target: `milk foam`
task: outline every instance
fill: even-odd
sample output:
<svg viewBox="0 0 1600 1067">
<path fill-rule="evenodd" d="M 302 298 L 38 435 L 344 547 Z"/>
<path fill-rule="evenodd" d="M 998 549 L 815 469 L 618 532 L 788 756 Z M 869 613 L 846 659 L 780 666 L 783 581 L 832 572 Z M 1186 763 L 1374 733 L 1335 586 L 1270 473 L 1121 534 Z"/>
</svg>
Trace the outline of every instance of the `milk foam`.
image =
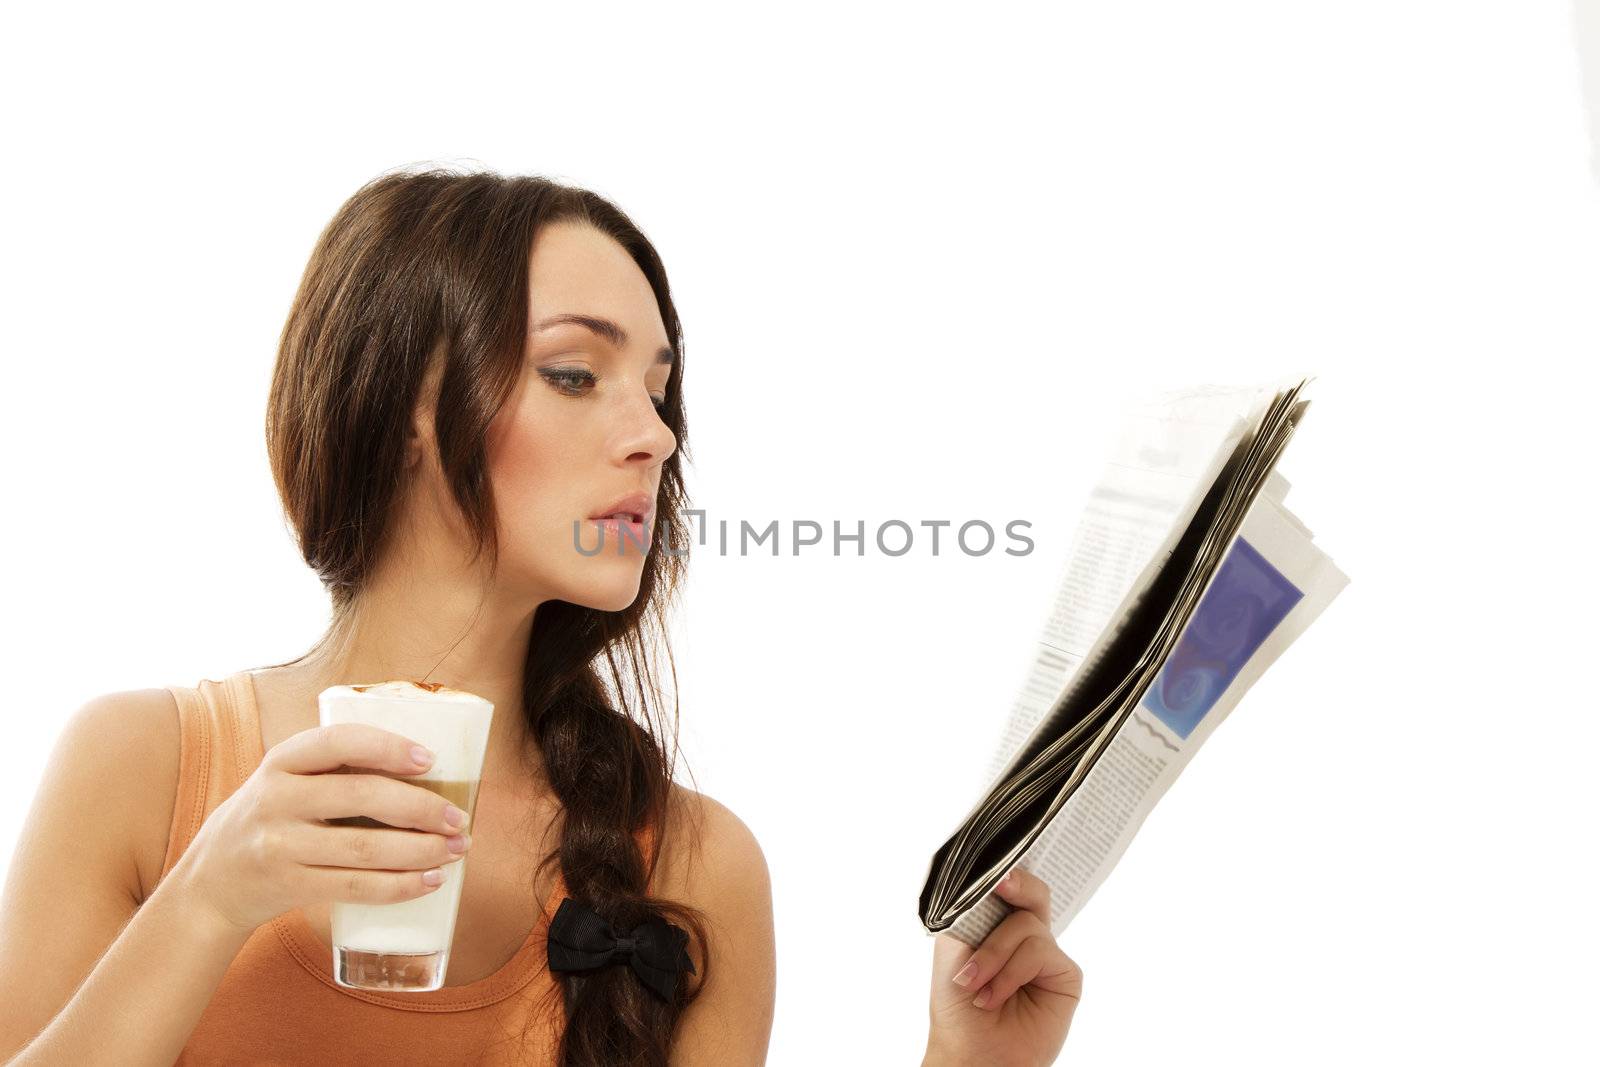
<svg viewBox="0 0 1600 1067">
<path fill-rule="evenodd" d="M 487 748 L 494 704 L 470 692 L 427 683 L 428 689 L 411 681 L 390 681 L 371 685 L 337 685 L 322 691 L 319 696 L 320 723 L 364 722 L 397 733 L 434 751 L 435 761 L 424 773 L 410 777 L 443 780 L 478 780 Z"/>
</svg>

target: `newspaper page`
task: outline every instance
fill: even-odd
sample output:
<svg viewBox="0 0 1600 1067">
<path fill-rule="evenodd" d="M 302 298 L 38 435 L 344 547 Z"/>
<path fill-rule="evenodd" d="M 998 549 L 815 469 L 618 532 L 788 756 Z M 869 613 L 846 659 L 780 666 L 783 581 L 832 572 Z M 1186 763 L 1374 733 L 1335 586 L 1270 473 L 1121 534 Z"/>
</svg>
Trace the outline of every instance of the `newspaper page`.
<svg viewBox="0 0 1600 1067">
<path fill-rule="evenodd" d="M 1051 886 L 1051 931 L 1058 936 L 1107 876 L 1153 807 L 1199 747 L 1273 661 L 1305 630 L 1349 580 L 1312 542 L 1309 531 L 1281 504 L 1289 483 L 1281 477 L 1268 482 L 1251 507 L 1163 667 L 1095 765 L 1017 864 L 1043 878 Z M 975 947 L 1009 912 L 1009 906 L 991 893 L 956 920 L 946 931 Z"/>
<path fill-rule="evenodd" d="M 1075 531 L 1055 599 L 1040 636 L 1034 658 L 989 767 L 988 782 L 997 781 L 1061 695 L 1102 632 L 1118 618 L 1138 591 L 1135 583 L 1191 516 L 1229 455 L 1275 388 L 1207 386 L 1166 392 L 1128 407 L 1120 424 L 1118 438 Z"/>
</svg>

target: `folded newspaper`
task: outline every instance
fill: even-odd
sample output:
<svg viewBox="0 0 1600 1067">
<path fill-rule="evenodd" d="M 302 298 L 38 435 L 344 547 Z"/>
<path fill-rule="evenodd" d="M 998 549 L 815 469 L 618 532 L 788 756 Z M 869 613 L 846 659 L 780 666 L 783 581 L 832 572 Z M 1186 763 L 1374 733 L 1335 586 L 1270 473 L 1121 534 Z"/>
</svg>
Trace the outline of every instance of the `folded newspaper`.
<svg viewBox="0 0 1600 1067">
<path fill-rule="evenodd" d="M 991 786 L 931 861 L 918 910 L 928 933 L 946 932 L 975 947 L 1011 910 L 992 890 L 1009 869 L 1021 865 L 1051 887 L 1051 932 L 1059 935 L 1107 876 L 1146 817 L 1194 753 L 1249 688 L 1348 582 L 1283 503 L 1289 484 L 1273 467 L 1309 405 L 1307 377 L 1256 388 L 1201 387 L 1164 393 L 1129 410 L 1118 443 L 1081 519 L 1039 647 L 991 765 Z"/>
</svg>

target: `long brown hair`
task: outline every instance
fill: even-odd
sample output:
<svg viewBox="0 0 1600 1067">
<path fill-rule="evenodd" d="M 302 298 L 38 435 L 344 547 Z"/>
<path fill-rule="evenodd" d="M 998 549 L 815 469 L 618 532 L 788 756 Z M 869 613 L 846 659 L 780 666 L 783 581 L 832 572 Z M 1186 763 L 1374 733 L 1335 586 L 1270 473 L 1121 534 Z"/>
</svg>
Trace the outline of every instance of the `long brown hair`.
<svg viewBox="0 0 1600 1067">
<path fill-rule="evenodd" d="M 540 177 L 432 168 L 380 175 L 343 203 L 316 243 L 284 327 L 270 389 L 265 431 L 274 479 L 303 557 L 331 595 L 334 620 L 323 640 L 340 629 L 388 541 L 404 481 L 407 429 L 436 351 L 444 353 L 437 374 L 436 437 L 443 476 L 492 572 L 499 561 L 495 514 L 486 459 L 486 431 L 522 374 L 528 311 L 528 262 L 539 228 L 557 221 L 583 221 L 622 244 L 651 283 L 674 355 L 662 417 L 679 442 L 663 466 L 656 513 L 662 520 L 647 552 L 639 596 L 628 609 L 608 613 L 552 599 L 536 610 L 524 671 L 524 713 L 562 810 L 560 846 L 538 865 L 559 861 L 569 895 L 625 931 L 655 914 L 689 927 L 696 975 L 682 975 L 674 1003 L 664 1003 L 623 966 L 561 976 L 565 1022 L 559 1063 L 573 1067 L 667 1064 L 674 1024 L 707 979 L 703 913 L 687 904 L 646 897 L 646 887 L 660 854 L 677 750 L 677 701 L 674 683 L 670 735 L 665 730 L 650 646 L 658 639 L 672 665 L 665 621 L 685 564 L 688 540 L 679 512 L 687 503 L 680 467 L 686 452 L 681 329 L 661 259 L 639 228 L 617 206 L 594 192 Z M 633 835 L 647 824 L 656 828 L 652 853 L 643 857 Z"/>
</svg>

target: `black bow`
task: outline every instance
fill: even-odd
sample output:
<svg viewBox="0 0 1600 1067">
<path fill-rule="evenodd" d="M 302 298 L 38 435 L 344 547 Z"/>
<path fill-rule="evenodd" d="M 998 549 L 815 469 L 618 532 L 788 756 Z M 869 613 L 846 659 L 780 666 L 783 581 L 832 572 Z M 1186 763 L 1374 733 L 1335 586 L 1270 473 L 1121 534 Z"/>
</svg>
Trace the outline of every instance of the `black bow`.
<svg viewBox="0 0 1600 1067">
<path fill-rule="evenodd" d="M 563 900 L 550 926 L 547 937 L 547 959 L 551 971 L 586 971 L 617 962 L 627 961 L 641 981 L 658 995 L 670 1003 L 673 999 L 680 970 L 694 973 L 693 964 L 685 948 L 688 938 L 685 931 L 657 916 L 651 917 L 626 934 L 617 934 L 609 923 L 589 908 L 569 897 Z"/>
</svg>

